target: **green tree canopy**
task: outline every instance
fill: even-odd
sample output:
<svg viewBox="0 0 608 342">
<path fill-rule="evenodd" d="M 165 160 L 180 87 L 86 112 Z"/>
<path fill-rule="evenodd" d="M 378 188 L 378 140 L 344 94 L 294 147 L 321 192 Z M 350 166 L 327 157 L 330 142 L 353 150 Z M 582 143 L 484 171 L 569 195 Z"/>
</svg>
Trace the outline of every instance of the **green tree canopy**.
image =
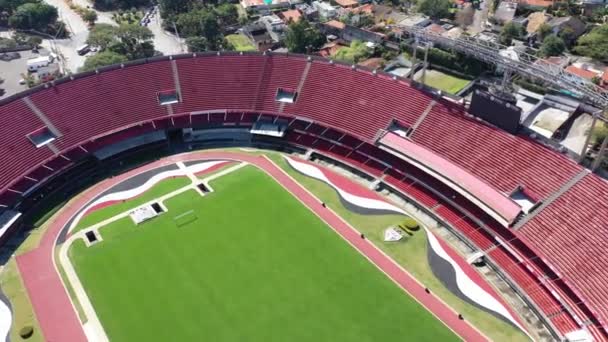
<svg viewBox="0 0 608 342">
<path fill-rule="evenodd" d="M 544 24 L 541 24 L 537 31 L 538 36 L 541 42 L 545 38 L 552 34 L 552 27 L 546 23 L 542 23 Z"/>
<path fill-rule="evenodd" d="M 370 49 L 366 45 L 366 43 L 358 40 L 352 41 L 350 47 L 340 49 L 333 57 L 334 59 L 343 61 L 351 63 L 356 63 L 369 57 L 370 55 Z"/>
<path fill-rule="evenodd" d="M 579 38 L 576 46 L 574 50 L 578 53 L 598 60 L 608 62 L 608 23 L 595 28 L 589 33 Z"/>
<path fill-rule="evenodd" d="M 17 8 L 18 7 L 26 3 L 38 3 L 41 1 L 39 0 L 0 0 L 0 12 L 7 12 L 8 14 L 12 14 Z"/>
<path fill-rule="evenodd" d="M 204 8 L 177 15 L 176 24 L 181 35 L 185 37 L 203 37 L 207 40 L 208 50 L 217 50 L 223 39 L 221 28 L 216 15 L 214 11 Z"/>
<path fill-rule="evenodd" d="M 238 11 L 236 5 L 229 3 L 224 3 L 219 5 L 215 8 L 215 12 L 217 16 L 223 24 L 233 24 L 238 22 L 238 18 L 239 16 Z"/>
<path fill-rule="evenodd" d="M 101 50 L 105 50 L 112 44 L 115 42 L 115 35 L 116 27 L 112 25 L 103 23 L 100 23 L 94 26 L 90 31 L 86 42 L 92 46 L 98 47 Z"/>
<path fill-rule="evenodd" d="M 509 22 L 503 26 L 502 30 L 499 37 L 500 43 L 506 45 L 510 45 L 513 39 L 523 37 L 525 33 L 525 30 L 522 25 L 513 22 Z"/>
<path fill-rule="evenodd" d="M 114 64 L 126 62 L 128 60 L 126 56 L 107 50 L 106 50 L 89 57 L 85 61 L 83 67 L 81 67 L 79 71 L 89 71 L 94 70 L 101 67 Z"/>
<path fill-rule="evenodd" d="M 452 5 L 451 0 L 419 0 L 417 8 L 418 11 L 434 19 L 439 19 L 448 17 L 450 14 L 450 9 Z"/>
<path fill-rule="evenodd" d="M 187 45 L 190 52 L 200 52 L 207 51 L 208 49 L 208 42 L 206 38 L 198 36 L 192 36 L 194 37 L 190 37 L 186 38 L 186 45 Z"/>
<path fill-rule="evenodd" d="M 93 10 L 86 10 L 82 15 L 82 19 L 90 25 L 92 25 L 97 21 L 98 17 L 97 12 Z"/>
<path fill-rule="evenodd" d="M 325 42 L 325 38 L 315 27 L 311 26 L 309 22 L 305 20 L 300 20 L 300 21 L 290 23 L 287 29 L 285 40 L 286 46 L 290 52 L 301 53 L 306 53 L 308 47 L 314 50 L 319 49 Z"/>
<path fill-rule="evenodd" d="M 182 13 L 184 13 L 188 11 L 192 8 L 193 4 L 193 0 L 157 0 L 160 8 L 161 16 L 165 18 Z"/>
<path fill-rule="evenodd" d="M 87 41 L 88 44 L 99 47 L 101 51 L 109 50 L 124 56 L 130 60 L 154 56 L 154 48 L 152 40 L 153 36 L 152 32 L 146 27 L 141 26 L 138 24 L 123 24 L 117 27 L 107 24 L 97 24 L 90 32 Z"/>
<path fill-rule="evenodd" d="M 125 9 L 138 8 L 148 6 L 153 2 L 150 0 L 93 0 L 93 4 L 95 8 L 103 10 L 110 10 Z"/>
<path fill-rule="evenodd" d="M 36 2 L 34 3 L 26 3 L 18 6 L 13 14 L 9 19 L 9 25 L 18 29 L 34 29 L 42 31 L 46 31 L 49 25 L 53 24 L 57 21 L 58 15 L 57 8 L 54 7 L 45 3 Z"/>
<path fill-rule="evenodd" d="M 545 57 L 554 56 L 558 56 L 562 54 L 565 50 L 566 46 L 563 39 L 555 35 L 549 35 L 544 39 L 540 49 L 540 54 Z"/>
</svg>

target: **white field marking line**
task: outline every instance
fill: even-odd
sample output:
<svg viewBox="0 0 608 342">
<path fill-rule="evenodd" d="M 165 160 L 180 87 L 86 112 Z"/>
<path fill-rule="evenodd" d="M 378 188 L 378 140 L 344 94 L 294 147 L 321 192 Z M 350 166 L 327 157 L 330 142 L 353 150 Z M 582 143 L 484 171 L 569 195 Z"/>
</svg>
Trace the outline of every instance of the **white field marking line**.
<svg viewBox="0 0 608 342">
<path fill-rule="evenodd" d="M 305 206 L 325 223 L 338 235 L 362 255 L 371 263 L 373 264 L 407 294 L 419 303 L 423 307 L 427 308 L 423 303 L 419 301 L 417 297 L 410 293 L 393 278 L 383 270 L 366 255 L 335 229 L 334 229 L 330 223 L 326 221 L 312 208 L 301 201 L 300 202 Z M 367 239 L 365 241 L 384 256 L 391 262 L 405 273 L 418 284 L 424 288 L 426 288 L 421 282 L 378 247 Z M 320 203 L 322 203 L 321 200 L 298 182 L 290 175 L 265 155 L 264 156 L 267 160 L 293 181 L 300 187 Z M 341 221 L 348 227 L 359 235 L 361 233 L 353 227 L 334 211 L 331 208 L 327 207 L 325 209 L 329 210 Z M 463 337 L 461 336 L 436 315 L 433 311 L 427 309 L 435 318 L 441 322 L 450 330 L 464 341 Z M 455 310 L 439 297 L 435 295 L 434 297 L 439 300 L 442 304 L 456 315 L 459 314 Z M 466 323 L 475 330 L 488 341 L 492 341 L 487 336 L 468 321 Z M 283 187 L 297 199 L 299 200 L 297 196 L 290 191 L 287 187 Z"/>
<path fill-rule="evenodd" d="M 85 239 L 85 231 L 82 230 L 71 236 L 62 246 L 59 253 L 60 257 L 60 262 L 67 278 L 88 321 L 83 325 L 83 329 L 90 342 L 108 342 L 109 339 L 87 295 L 81 282 L 77 275 L 75 270 L 68 257 L 68 250 L 72 243 L 77 239 Z M 93 333 L 92 337 L 87 332 Z M 86 329 L 84 325 L 88 326 Z"/>
<path fill-rule="evenodd" d="M 176 162 L 176 164 L 180 169 L 184 171 L 185 175 L 191 180 L 193 184 L 197 184 L 199 180 L 198 179 L 189 169 L 184 163 L 183 161 L 180 161 Z"/>
<path fill-rule="evenodd" d="M 133 208 L 96 224 L 82 229 L 71 236 L 61 245 L 59 253 L 60 257 L 60 263 L 83 311 L 88 321 L 83 325 L 83 330 L 88 338 L 92 337 L 86 334 L 87 331 L 93 331 L 97 339 L 90 342 L 105 342 L 109 341 L 104 329 L 76 272 L 69 258 L 68 251 L 74 241 L 78 239 L 86 239 L 85 235 L 87 231 L 94 230 L 101 237 L 99 230 L 113 222 L 128 216 L 135 208 Z M 196 184 L 191 184 L 176 190 L 138 206 L 139 207 L 145 206 L 157 202 L 163 205 L 165 200 L 178 195 L 191 189 L 199 190 Z M 207 182 L 235 171 L 249 164 L 243 162 L 203 179 L 203 182 Z M 60 275 L 60 279 L 76 314 L 78 317 L 78 312 L 75 305 L 70 296 L 63 278 Z M 53 252 L 53 264 L 55 265 L 56 271 L 60 274 L 55 261 Z M 85 329 L 84 325 L 89 325 L 90 329 Z M 210 189 L 209 184 L 204 184 Z"/>
<path fill-rule="evenodd" d="M 201 183 L 203 184 L 212 192 L 214 191 L 212 187 L 210 186 L 209 182 L 233 172 L 234 172 L 250 164 L 246 162 L 241 162 L 238 164 L 233 166 L 216 173 L 209 176 L 203 179 Z"/>
</svg>

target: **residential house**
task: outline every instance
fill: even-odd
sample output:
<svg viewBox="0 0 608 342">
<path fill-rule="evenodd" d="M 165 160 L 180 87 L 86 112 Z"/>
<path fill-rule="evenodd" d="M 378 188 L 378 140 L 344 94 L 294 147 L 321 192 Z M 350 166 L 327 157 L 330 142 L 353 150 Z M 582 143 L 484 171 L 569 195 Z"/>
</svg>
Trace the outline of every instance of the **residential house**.
<svg viewBox="0 0 608 342">
<path fill-rule="evenodd" d="M 337 20 L 331 20 L 329 21 L 324 23 L 320 25 L 321 32 L 327 35 L 334 35 L 338 37 L 342 36 L 342 31 L 346 28 L 346 24 Z"/>
<path fill-rule="evenodd" d="M 343 8 L 351 8 L 351 9 L 356 7 L 360 4 L 355 0 L 332 0 L 332 2 L 334 2 L 338 5 Z"/>
<path fill-rule="evenodd" d="M 283 21 L 278 15 L 271 15 L 262 17 L 259 21 L 264 24 L 268 33 L 276 44 L 284 39 L 284 32 L 287 26 Z"/>
<path fill-rule="evenodd" d="M 314 21 L 318 20 L 319 13 L 317 9 L 311 5 L 304 3 L 299 4 L 295 5 L 295 9 L 299 11 L 303 16 L 305 18 L 310 21 Z"/>
<path fill-rule="evenodd" d="M 318 12 L 320 17 L 326 18 L 329 19 L 333 18 L 337 16 L 337 11 L 335 7 L 326 2 L 317 1 L 313 1 L 312 5 Z"/>
<path fill-rule="evenodd" d="M 499 24 L 503 25 L 510 22 L 514 19 L 518 4 L 517 2 L 504 0 L 500 2 L 500 3 L 494 14 L 494 18 Z"/>
<path fill-rule="evenodd" d="M 545 64 L 548 65 L 556 66 L 562 69 L 566 67 L 570 62 L 569 58 L 564 56 L 553 56 L 545 58 L 541 59 L 539 59 L 534 63 L 541 65 Z"/>
<path fill-rule="evenodd" d="M 291 22 L 295 22 L 293 23 L 300 21 L 302 17 L 302 13 L 297 9 L 291 9 L 279 13 L 278 15 L 282 20 L 285 24 L 289 24 Z"/>
<path fill-rule="evenodd" d="M 573 16 L 566 17 L 557 17 L 553 18 L 546 23 L 551 26 L 553 33 L 556 34 L 562 33 L 566 30 L 570 31 L 569 35 L 568 35 L 571 40 L 574 40 L 583 34 L 586 30 L 586 24 L 582 20 L 577 17 Z"/>
<path fill-rule="evenodd" d="M 293 4 L 301 2 L 300 0 L 240 0 L 240 4 L 246 11 L 250 12 L 254 12 L 267 13 L 275 9 L 285 8 L 289 8 Z"/>
<path fill-rule="evenodd" d="M 245 26 L 242 29 L 244 35 L 247 36 L 257 49 L 259 51 L 265 51 L 272 48 L 275 44 L 274 40 L 269 33 L 265 24 L 260 21 L 258 21 Z"/>
<path fill-rule="evenodd" d="M 555 4 L 556 3 L 564 2 L 566 0 L 518 0 L 518 4 L 529 7 L 542 8 L 546 8 Z"/>
<path fill-rule="evenodd" d="M 351 13 L 358 14 L 364 14 L 369 15 L 373 17 L 375 23 L 380 23 L 385 22 L 394 24 L 406 19 L 407 17 L 405 14 L 396 10 L 391 7 L 383 5 L 367 4 L 353 9 Z"/>
<path fill-rule="evenodd" d="M 411 15 L 404 19 L 399 22 L 398 23 L 399 26 L 414 27 L 425 27 L 431 24 L 432 22 L 429 17 L 425 16 L 421 14 L 414 14 L 416 15 Z"/>
<path fill-rule="evenodd" d="M 424 30 L 437 35 L 441 35 L 447 31 L 442 25 L 437 24 L 433 23 L 425 28 Z"/>
<path fill-rule="evenodd" d="M 592 82 L 594 78 L 602 76 L 600 72 L 588 69 L 583 65 L 581 66 L 583 67 L 578 67 L 574 65 L 569 65 L 565 70 L 570 73 L 579 77 L 587 81 L 588 82 Z"/>
<path fill-rule="evenodd" d="M 536 33 L 542 25 L 548 22 L 551 18 L 551 17 L 544 12 L 534 12 L 527 16 L 528 21 L 526 26 L 525 27 L 528 35 L 532 35 Z"/>
</svg>

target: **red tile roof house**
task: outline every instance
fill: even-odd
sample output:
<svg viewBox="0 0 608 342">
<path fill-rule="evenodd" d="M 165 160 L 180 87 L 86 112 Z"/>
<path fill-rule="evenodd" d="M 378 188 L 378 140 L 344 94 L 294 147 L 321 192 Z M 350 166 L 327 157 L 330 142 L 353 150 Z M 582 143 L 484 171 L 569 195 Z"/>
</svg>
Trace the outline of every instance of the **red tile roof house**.
<svg viewBox="0 0 608 342">
<path fill-rule="evenodd" d="M 302 14 L 299 10 L 295 9 L 291 10 L 287 10 L 279 13 L 278 16 L 283 20 L 286 25 L 290 22 L 297 22 L 302 19 Z"/>
<path fill-rule="evenodd" d="M 596 72 L 577 67 L 573 65 L 569 65 L 565 70 L 570 73 L 578 76 L 582 78 L 586 79 L 590 81 L 594 78 L 600 76 L 600 74 Z"/>
<path fill-rule="evenodd" d="M 332 2 L 334 2 L 343 8 L 354 8 L 358 6 L 360 4 L 355 0 L 332 0 Z"/>
</svg>

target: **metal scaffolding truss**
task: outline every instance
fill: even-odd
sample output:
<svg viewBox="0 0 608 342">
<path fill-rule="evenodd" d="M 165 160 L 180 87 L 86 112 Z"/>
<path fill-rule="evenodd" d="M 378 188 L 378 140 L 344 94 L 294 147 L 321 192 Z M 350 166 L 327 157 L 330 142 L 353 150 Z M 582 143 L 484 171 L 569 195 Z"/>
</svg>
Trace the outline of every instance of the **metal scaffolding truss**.
<svg viewBox="0 0 608 342">
<path fill-rule="evenodd" d="M 579 76 L 570 73 L 556 65 L 544 61 L 532 55 L 492 42 L 480 40 L 467 36 L 462 36 L 458 38 L 450 38 L 428 31 L 423 28 L 408 26 L 403 28 L 405 32 L 414 37 L 420 43 L 430 43 L 460 52 L 503 69 L 508 74 L 516 73 L 525 77 L 539 81 L 558 90 L 569 92 L 580 98 L 587 103 L 602 109 L 608 108 L 608 91 Z"/>
</svg>

